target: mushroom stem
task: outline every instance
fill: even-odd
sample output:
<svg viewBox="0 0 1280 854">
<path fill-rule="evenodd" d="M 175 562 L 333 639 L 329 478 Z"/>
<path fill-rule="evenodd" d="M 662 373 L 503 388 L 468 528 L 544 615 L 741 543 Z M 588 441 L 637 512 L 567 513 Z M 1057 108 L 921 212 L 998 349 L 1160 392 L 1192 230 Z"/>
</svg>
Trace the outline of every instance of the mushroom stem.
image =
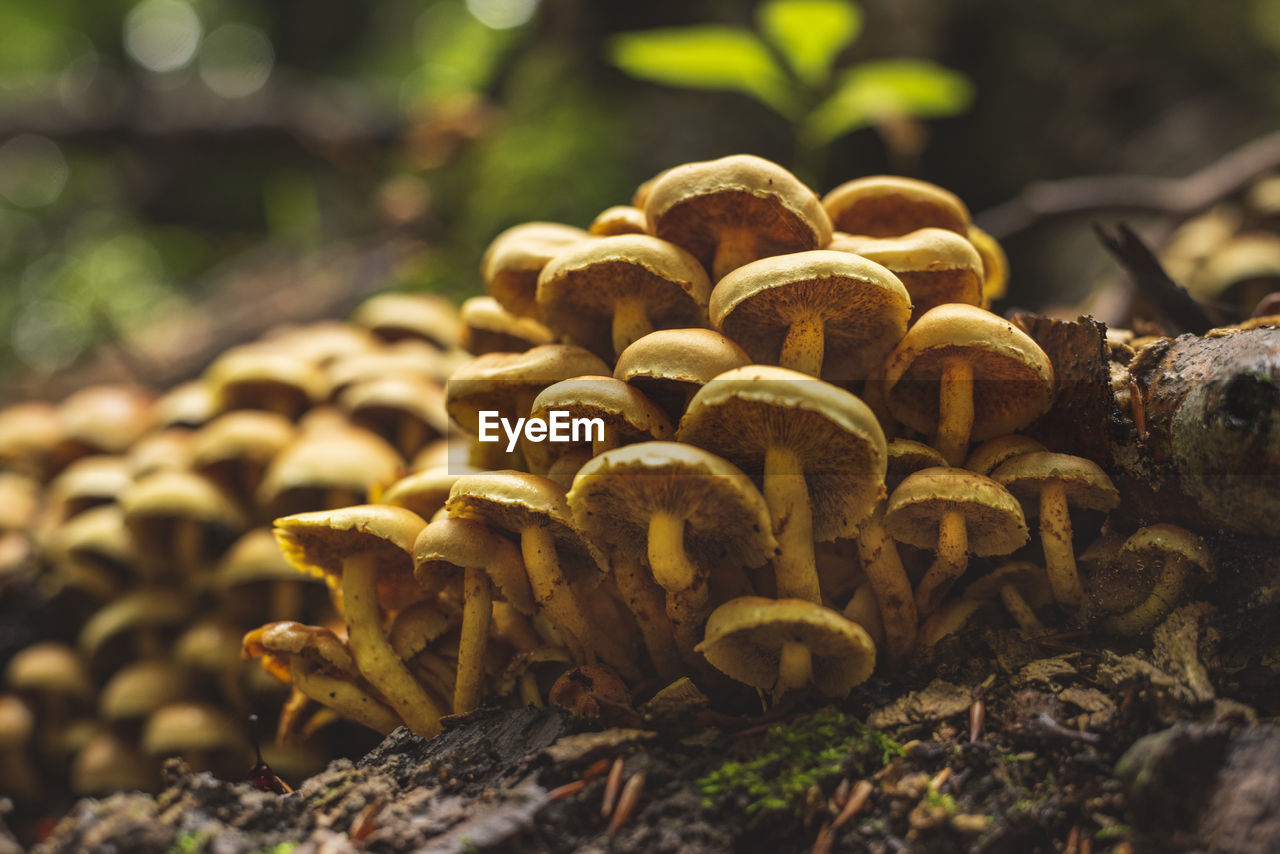
<svg viewBox="0 0 1280 854">
<path fill-rule="evenodd" d="M 594 650 L 586 648 L 586 640 L 590 635 L 586 619 L 560 566 L 553 536 L 549 530 L 538 526 L 528 526 L 521 531 L 521 548 L 532 591 L 537 601 L 545 610 L 548 619 L 561 635 L 567 649 L 575 660 L 589 662 L 595 661 Z"/>
<path fill-rule="evenodd" d="M 614 578 L 628 608 L 635 618 L 655 669 L 664 680 L 671 681 L 683 674 L 680 653 L 675 641 L 675 630 L 667 611 L 664 591 L 643 573 L 637 561 L 617 560 L 613 568 Z"/>
<path fill-rule="evenodd" d="M 709 593 L 705 579 L 696 578 L 694 586 L 680 591 L 668 592 L 666 596 L 665 611 L 675 629 L 675 642 L 686 663 L 695 666 L 700 660 L 693 648 L 702 640 L 699 628 L 706 616 Z"/>
<path fill-rule="evenodd" d="M 643 299 L 635 296 L 618 300 L 614 305 L 612 320 L 612 340 L 615 358 L 632 343 L 653 331 L 652 325 Z"/>
<path fill-rule="evenodd" d="M 812 511 L 807 484 L 799 457 L 793 449 L 775 446 L 766 451 L 764 462 L 763 494 L 771 515 L 780 552 L 774 560 L 777 598 L 798 598 L 817 603 L 821 601 L 814 551 Z"/>
<path fill-rule="evenodd" d="M 1044 627 L 1030 606 L 1014 585 L 1003 585 L 998 592 L 1006 609 L 1015 620 L 1023 631 L 1030 633 L 1044 631 Z"/>
<path fill-rule="evenodd" d="M 809 648 L 804 644 L 792 641 L 783 642 L 779 658 L 778 677 L 774 692 L 775 696 L 781 696 L 793 690 L 799 690 L 809 683 L 812 673 L 812 658 Z"/>
<path fill-rule="evenodd" d="M 598 439 L 592 439 L 592 456 L 598 456 L 607 451 L 619 447 L 621 443 L 617 426 L 605 423 L 602 428 Z"/>
<path fill-rule="evenodd" d="M 964 572 L 967 566 L 968 537 L 965 518 L 960 512 L 950 511 L 942 515 L 939 522 L 935 559 L 921 580 L 915 594 L 915 603 L 918 613 L 927 615 L 936 610 L 941 601 L 954 583 Z"/>
<path fill-rule="evenodd" d="M 492 620 L 498 634 L 519 652 L 529 652 L 543 644 L 538 637 L 529 620 L 506 601 L 497 600 L 492 603 Z"/>
<path fill-rule="evenodd" d="M 1085 596 L 1076 565 L 1072 540 L 1072 531 L 1065 486 L 1062 481 L 1050 481 L 1043 486 L 1040 492 L 1040 534 L 1046 562 L 1046 569 L 1055 598 L 1061 607 L 1070 612 L 1077 612 L 1085 604 Z"/>
<path fill-rule="evenodd" d="M 910 582 L 895 545 L 886 532 L 883 523 L 886 504 L 881 500 L 872 515 L 863 525 L 858 535 L 858 550 L 865 574 L 874 594 L 883 626 L 889 660 L 895 664 L 901 664 L 910 656 L 915 644 L 918 625 L 918 615 Z"/>
<path fill-rule="evenodd" d="M 464 600 L 459 646 L 458 669 L 453 698 L 453 710 L 455 714 L 464 714 L 478 708 L 483 692 L 484 658 L 492 612 L 492 592 L 488 577 L 483 568 L 469 568 L 465 569 Z"/>
<path fill-rule="evenodd" d="M 176 522 L 173 533 L 173 547 L 175 561 L 181 572 L 188 574 L 197 574 L 203 569 L 204 529 L 202 524 L 195 520 L 185 519 Z"/>
<path fill-rule="evenodd" d="M 526 706 L 530 706 L 541 709 L 544 705 L 535 675 L 529 672 L 525 672 L 519 678 L 519 696 L 522 703 Z"/>
<path fill-rule="evenodd" d="M 402 724 L 400 718 L 389 708 L 349 681 L 341 678 L 324 674 L 293 657 L 290 669 L 290 678 L 295 688 L 302 694 L 331 709 L 343 717 L 351 719 L 380 733 L 385 736 Z"/>
<path fill-rule="evenodd" d="M 728 273 L 756 259 L 756 237 L 750 228 L 727 228 L 720 232 L 720 238 L 712 264 L 712 283 L 716 282 Z"/>
<path fill-rule="evenodd" d="M 670 592 L 685 590 L 691 586 L 698 574 L 698 569 L 687 556 L 684 546 L 685 520 L 669 512 L 657 511 L 650 516 L 648 527 L 648 559 L 654 578 L 663 589 Z"/>
<path fill-rule="evenodd" d="M 1165 562 L 1158 580 L 1145 600 L 1127 611 L 1111 616 L 1104 621 L 1103 630 L 1110 634 L 1124 636 L 1136 636 L 1148 633 L 1166 616 L 1172 611 L 1174 604 L 1181 598 L 1191 564 L 1186 558 L 1178 555 L 1170 555 Z"/>
<path fill-rule="evenodd" d="M 971 361 L 964 355 L 952 355 L 943 360 L 940 382 L 938 428 L 934 445 L 951 466 L 961 466 L 965 458 L 974 419 L 973 400 L 973 371 Z"/>
<path fill-rule="evenodd" d="M 884 642 L 883 620 L 876 600 L 873 587 L 868 582 L 859 586 L 843 610 L 844 617 L 861 626 L 872 640 L 878 646 Z"/>
<path fill-rule="evenodd" d="M 342 591 L 350 652 L 362 675 L 379 690 L 413 732 L 424 737 L 432 737 L 441 731 L 439 721 L 441 711 L 425 689 L 414 678 L 403 661 L 397 656 L 384 634 L 376 587 L 377 563 L 373 555 L 357 554 L 346 559 L 343 564 Z"/>
<path fill-rule="evenodd" d="M 931 649 L 943 638 L 959 631 L 983 604 L 979 601 L 962 597 L 950 602 L 928 617 L 921 626 L 919 634 L 920 648 Z"/>
<path fill-rule="evenodd" d="M 780 366 L 805 373 L 815 377 L 821 376 L 825 347 L 823 318 L 816 312 L 811 312 L 793 320 L 781 347 L 779 362 Z"/>
</svg>

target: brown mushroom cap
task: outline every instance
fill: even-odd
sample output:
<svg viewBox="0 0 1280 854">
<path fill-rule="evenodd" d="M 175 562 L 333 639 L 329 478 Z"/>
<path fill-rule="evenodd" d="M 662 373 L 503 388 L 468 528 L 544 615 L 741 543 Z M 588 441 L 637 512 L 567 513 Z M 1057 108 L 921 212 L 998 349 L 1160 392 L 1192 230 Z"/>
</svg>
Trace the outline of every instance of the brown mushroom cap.
<svg viewBox="0 0 1280 854">
<path fill-rule="evenodd" d="M 0 531 L 19 531 L 25 533 L 29 531 L 35 521 L 39 511 L 41 486 L 37 481 L 24 475 L 0 471 Z"/>
<path fill-rule="evenodd" d="M 1027 436 L 1019 434 L 1007 434 L 986 441 L 972 450 L 963 467 L 988 476 L 1005 462 L 1016 456 L 1029 453 L 1042 452 L 1047 450 L 1041 443 Z"/>
<path fill-rule="evenodd" d="M 248 754 L 248 744 L 239 726 L 222 710 L 210 704 L 195 702 L 180 702 L 164 706 L 148 718 L 142 738 L 142 749 L 151 756 L 188 755 L 193 752 L 226 751 L 235 754 Z"/>
<path fill-rule="evenodd" d="M 1124 541 L 1113 564 L 1094 574 L 1091 587 L 1094 601 L 1101 611 L 1110 614 L 1102 623 L 1103 630 L 1111 634 L 1130 636 L 1148 633 L 1182 600 L 1191 583 L 1190 573 L 1198 574 L 1200 581 L 1213 581 L 1217 573 L 1212 553 L 1204 539 L 1181 527 L 1164 523 L 1159 523 L 1138 530 Z"/>
<path fill-rule="evenodd" d="M 45 641 L 30 645 L 16 652 L 10 660 L 5 670 L 5 682 L 10 689 L 19 692 L 41 693 L 86 702 L 92 699 L 94 691 L 87 668 L 81 657 L 70 647 L 60 642 Z"/>
<path fill-rule="evenodd" d="M 967 585 L 962 594 L 965 598 L 982 601 L 999 598 L 1003 587 L 1013 587 L 1031 607 L 1040 607 L 1053 602 L 1053 592 L 1046 570 L 1029 561 L 1011 561 L 984 574 Z"/>
<path fill-rule="evenodd" d="M 375 434 L 356 427 L 320 428 L 304 432 L 295 442 L 278 453 L 266 470 L 257 492 L 257 503 L 270 515 L 289 515 L 289 511 L 301 511 L 331 505 L 331 497 L 336 494 L 341 502 L 347 504 L 362 500 L 374 484 L 392 480 L 402 464 L 402 458 L 389 444 Z"/>
<path fill-rule="evenodd" d="M 462 326 L 461 347 L 476 356 L 496 352 L 522 352 L 536 346 L 553 343 L 556 336 L 541 323 L 529 317 L 520 317 L 508 311 L 491 296 L 477 296 L 464 301 L 460 310 Z"/>
<path fill-rule="evenodd" d="M 532 418 L 549 421 L 551 411 L 563 412 L 570 418 L 599 419 L 604 426 L 602 437 L 599 430 L 589 430 L 585 439 L 579 436 L 579 441 L 540 443 L 526 449 L 526 457 L 535 471 L 546 471 L 554 458 L 582 446 L 615 447 L 641 441 L 667 439 L 673 435 L 674 428 L 664 412 L 635 388 L 610 376 L 584 376 L 560 381 L 542 390 L 534 400 L 530 414 Z"/>
<path fill-rule="evenodd" d="M 1072 505 L 1089 510 L 1112 510 L 1119 504 L 1120 496 L 1110 479 L 1096 463 L 1084 458 L 1070 455 L 1041 451 L 1017 455 L 1000 464 L 990 475 L 1022 501 L 1029 514 L 1038 512 L 1040 490 L 1049 483 L 1059 482 L 1064 485 L 1068 502 Z"/>
<path fill-rule="evenodd" d="M 498 471 L 465 475 L 457 478 L 445 507 L 450 516 L 480 522 L 494 528 L 516 534 L 528 527 L 546 528 L 559 544 L 589 559 L 573 561 L 567 568 L 592 569 L 591 576 L 597 576 L 600 562 L 576 528 L 566 498 L 566 490 L 544 477 L 516 471 Z"/>
<path fill-rule="evenodd" d="M 778 680 L 783 645 L 792 643 L 806 646 L 812 658 L 812 681 L 819 691 L 830 697 L 843 697 L 872 674 L 875 662 L 876 648 L 864 629 L 829 608 L 802 600 L 790 599 L 775 600 L 751 596 L 734 599 L 716 608 L 708 618 L 705 639 L 697 648 L 711 664 L 734 679 L 762 690 L 771 690 Z"/>
<path fill-rule="evenodd" d="M 337 399 L 350 386 L 366 381 L 389 376 L 407 377 L 434 381 L 441 385 L 461 363 L 456 357 L 457 351 L 443 353 L 421 340 L 405 339 L 391 344 L 343 356 L 328 366 L 326 371 L 331 399 Z"/>
<path fill-rule="evenodd" d="M 124 525 L 124 517 L 119 505 L 113 503 L 89 509 L 57 527 L 42 546 L 47 560 L 59 569 L 68 563 L 97 568 L 106 572 L 118 583 L 130 578 L 137 558 L 132 538 Z"/>
<path fill-rule="evenodd" d="M 407 509 L 385 505 L 359 505 L 339 509 L 297 514 L 276 520 L 274 533 L 284 558 L 299 571 L 324 578 L 335 587 L 342 574 L 344 560 L 354 555 L 367 555 L 377 561 L 381 572 L 412 574 L 411 550 L 416 536 L 428 523 Z"/>
<path fill-rule="evenodd" d="M 192 472 L 158 471 L 136 481 L 121 493 L 118 500 L 124 514 L 125 522 L 141 553 L 170 553 L 174 545 L 165 541 L 171 534 L 170 529 L 176 520 L 198 523 L 219 536 L 234 534 L 245 527 L 245 520 L 239 509 L 208 479 Z"/>
<path fill-rule="evenodd" d="M 446 408 L 449 414 L 461 427 L 474 435 L 479 433 L 479 411 L 496 410 L 505 418 L 527 417 L 533 398 L 544 388 L 558 381 L 580 376 L 611 374 L 609 368 L 600 358 L 583 348 L 571 345 L 552 344 L 535 347 L 523 353 L 493 353 L 482 356 L 455 372 L 448 384 L 446 395 Z"/>
<path fill-rule="evenodd" d="M 278 412 L 290 418 L 296 418 L 308 408 L 324 399 L 328 390 L 324 372 L 306 358 L 277 344 L 258 343 L 243 345 L 224 352 L 206 370 L 204 377 L 214 395 L 216 411 L 223 412 L 238 409 L 262 409 Z"/>
<path fill-rule="evenodd" d="M 749 155 L 736 155 L 674 167 L 656 179 L 646 194 L 644 206 L 650 233 L 685 248 L 703 264 L 715 281 L 738 266 L 760 258 L 824 247 L 831 239 L 831 224 L 816 195 L 786 169 L 761 158 Z"/>
<path fill-rule="evenodd" d="M 887 443 L 887 458 L 886 487 L 892 491 L 905 477 L 924 468 L 937 467 L 945 467 L 946 463 L 937 450 L 923 443 L 905 439 L 895 439 Z"/>
<path fill-rule="evenodd" d="M 352 315 L 352 323 L 368 329 L 384 341 L 392 342 L 407 339 L 421 339 L 443 350 L 453 349 L 459 345 L 460 325 L 457 309 L 451 301 L 438 295 L 419 293 L 383 293 L 365 300 Z"/>
<path fill-rule="evenodd" d="M 969 213 L 962 201 L 950 192 L 930 183 L 900 176 L 874 175 L 849 181 L 833 189 L 822 198 L 822 203 L 835 229 L 851 234 L 878 237 L 894 237 L 927 227 L 935 227 L 966 235 L 969 223 Z"/>
<path fill-rule="evenodd" d="M 414 472 L 394 482 L 377 492 L 376 502 L 407 508 L 427 520 L 443 507 L 458 476 L 474 472 L 464 466 L 459 466 L 439 467 Z"/>
<path fill-rule="evenodd" d="M 89 509 L 111 502 L 132 484 L 132 476 L 126 459 L 120 456 L 94 455 L 79 458 L 70 464 L 49 483 L 48 502 L 59 520 L 69 519 Z"/>
<path fill-rule="evenodd" d="M 130 664 L 115 673 L 103 687 L 99 703 L 99 714 L 108 722 L 140 721 L 163 706 L 191 697 L 186 670 L 175 662 L 165 659 L 144 659 Z"/>
<path fill-rule="evenodd" d="M 518 547 L 511 541 L 494 533 L 484 524 L 461 518 L 446 518 L 429 523 L 417 536 L 412 551 L 415 577 L 420 586 L 429 593 L 439 592 L 451 582 L 461 578 L 466 568 L 482 569 L 488 576 L 498 598 L 510 604 L 523 615 L 534 614 L 534 601 Z"/>
<path fill-rule="evenodd" d="M 946 358 L 964 355 L 972 365 L 973 423 L 969 439 L 981 441 L 1022 428 L 1049 409 L 1053 399 L 1054 373 L 1048 358 L 1029 336 L 998 316 L 974 306 L 951 304 L 935 307 L 918 320 L 886 360 L 884 369 L 887 402 L 895 419 L 923 433 L 932 434 L 938 427 L 941 376 Z"/>
<path fill-rule="evenodd" d="M 191 618 L 196 604 L 188 594 L 172 590 L 153 588 L 137 588 L 119 597 L 98 611 L 81 627 L 77 645 L 92 664 L 110 640 L 130 631 L 174 630 Z"/>
<path fill-rule="evenodd" d="M 298 437 L 298 429 L 289 419 L 277 413 L 251 410 L 226 413 L 210 422 L 195 434 L 192 444 L 192 469 L 216 483 L 246 506 L 251 506 L 266 468 L 274 457 Z"/>
<path fill-rule="evenodd" d="M 674 423 L 682 415 L 689 400 L 707 381 L 731 369 L 751 364 L 751 358 L 743 348 L 721 333 L 709 329 L 693 328 L 660 330 L 638 339 L 620 354 L 613 374 L 615 378 L 627 382 L 663 408 Z"/>
<path fill-rule="evenodd" d="M 804 374 L 778 367 L 754 365 L 728 371 L 705 384 L 692 400 L 678 430 L 678 440 L 702 447 L 727 459 L 752 477 L 763 474 L 765 452 L 772 446 L 790 447 L 799 456 L 812 503 L 814 535 L 819 542 L 852 535 L 883 493 L 883 480 L 887 462 L 884 435 L 872 412 L 853 394 Z"/>
<path fill-rule="evenodd" d="M 538 276 L 544 265 L 555 255 L 571 244 L 591 237 L 587 232 L 572 226 L 545 222 L 527 222 L 510 228 L 498 235 L 490 244 L 481 260 L 481 271 L 488 293 L 512 314 L 522 317 L 538 317 L 536 294 Z"/>
<path fill-rule="evenodd" d="M 590 224 L 588 229 L 591 234 L 597 236 L 614 236 L 624 234 L 647 234 L 647 221 L 643 209 L 639 207 L 630 205 L 611 206 L 596 216 Z"/>
<path fill-rule="evenodd" d="M 154 427 L 157 421 L 154 399 L 150 393 L 136 387 L 125 385 L 104 385 L 84 388 L 69 395 L 58 407 L 59 430 L 69 440 L 98 453 L 122 453 Z"/>
<path fill-rule="evenodd" d="M 348 414 L 353 424 L 376 433 L 398 448 L 404 456 L 411 457 L 427 442 L 445 435 L 448 428 L 448 417 L 445 410 L 443 389 L 436 382 L 420 377 L 391 375 L 362 381 L 351 385 L 339 396 L 338 403 Z"/>
<path fill-rule="evenodd" d="M 952 231 L 936 228 L 924 228 L 896 237 L 878 238 L 848 235 L 833 239 L 828 249 L 854 253 L 886 267 L 902 282 L 910 296 L 912 323 L 928 310 L 944 303 L 981 304 L 983 299 L 983 262 L 978 252 L 968 240 Z"/>
<path fill-rule="evenodd" d="M 983 299 L 981 304 L 984 308 L 989 307 L 990 303 L 1006 295 L 1009 276 L 1009 264 L 1008 259 L 1002 247 L 995 237 L 971 223 L 966 234 L 981 258 L 982 263 L 983 283 L 982 287 Z"/>
<path fill-rule="evenodd" d="M 320 367 L 327 367 L 336 361 L 374 350 L 381 344 L 380 340 L 367 330 L 347 322 L 328 320 L 296 326 L 277 327 L 268 331 L 261 341 L 280 346 Z"/>
<path fill-rule="evenodd" d="M 937 543 L 939 520 L 944 513 L 956 512 L 964 516 L 968 538 L 968 552 L 981 556 L 1009 554 L 1026 542 L 1029 534 L 1020 504 L 1005 488 L 990 478 L 958 468 L 936 467 L 920 470 L 906 477 L 890 496 L 884 523 L 894 539 L 923 549 L 933 549 Z"/>
<path fill-rule="evenodd" d="M 565 338 L 611 361 L 627 346 L 655 328 L 672 328 L 698 325 L 704 322 L 711 284 L 699 261 L 679 246 L 645 234 L 626 234 L 583 241 L 567 247 L 544 266 L 538 278 L 536 297 L 543 322 Z"/>
<path fill-rule="evenodd" d="M 758 364 L 777 364 L 817 375 L 810 365 L 793 361 L 805 355 L 804 342 L 793 343 L 800 324 L 816 324 L 818 355 L 811 361 L 820 367 L 823 379 L 839 382 L 864 379 L 901 339 L 906 330 L 912 301 L 901 281 L 889 270 L 872 260 L 843 252 L 816 250 L 765 258 L 739 267 L 718 282 L 712 294 L 709 310 L 711 324 L 742 346 Z"/>
</svg>

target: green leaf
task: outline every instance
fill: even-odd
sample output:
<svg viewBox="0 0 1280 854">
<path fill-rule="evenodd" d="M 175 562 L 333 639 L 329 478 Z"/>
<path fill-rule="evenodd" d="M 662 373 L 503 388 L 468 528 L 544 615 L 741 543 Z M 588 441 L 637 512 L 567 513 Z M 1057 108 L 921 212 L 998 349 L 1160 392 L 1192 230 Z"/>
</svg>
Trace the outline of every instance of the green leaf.
<svg viewBox="0 0 1280 854">
<path fill-rule="evenodd" d="M 862 14 L 859 6 L 847 0 L 769 0 L 760 6 L 757 19 L 760 30 L 776 46 L 800 80 L 811 86 L 818 86 L 827 81 L 837 54 L 859 36 L 862 26 Z"/>
<path fill-rule="evenodd" d="M 902 59 L 863 63 L 849 70 L 843 77 L 836 91 L 813 110 L 805 120 L 803 133 L 812 144 L 823 145 L 854 130 L 873 125 L 889 117 L 937 118 L 955 115 L 967 109 L 973 99 L 973 86 L 964 75 L 927 60 Z"/>
<path fill-rule="evenodd" d="M 634 77 L 683 88 L 739 92 L 749 95 L 783 115 L 790 115 L 794 110 L 784 75 L 765 45 L 749 31 L 741 28 L 708 25 L 682 28 L 664 28 L 619 34 L 609 44 L 610 59 L 621 69 Z"/>
</svg>

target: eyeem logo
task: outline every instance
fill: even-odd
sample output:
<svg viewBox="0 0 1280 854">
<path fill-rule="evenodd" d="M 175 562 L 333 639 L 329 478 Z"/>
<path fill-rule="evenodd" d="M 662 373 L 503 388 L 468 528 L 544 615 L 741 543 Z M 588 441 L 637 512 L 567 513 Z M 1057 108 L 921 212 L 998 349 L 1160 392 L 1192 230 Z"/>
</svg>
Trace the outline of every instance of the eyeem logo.
<svg viewBox="0 0 1280 854">
<path fill-rule="evenodd" d="M 546 418 L 518 418 L 513 421 L 503 417 L 495 410 L 480 410 L 479 415 L 479 425 L 478 442 L 491 443 L 502 441 L 498 431 L 500 427 L 507 439 L 506 451 L 510 453 L 515 450 L 521 436 L 528 442 L 586 443 L 605 440 L 605 424 L 602 418 L 571 417 L 568 412 L 561 410 L 548 410 Z"/>
</svg>

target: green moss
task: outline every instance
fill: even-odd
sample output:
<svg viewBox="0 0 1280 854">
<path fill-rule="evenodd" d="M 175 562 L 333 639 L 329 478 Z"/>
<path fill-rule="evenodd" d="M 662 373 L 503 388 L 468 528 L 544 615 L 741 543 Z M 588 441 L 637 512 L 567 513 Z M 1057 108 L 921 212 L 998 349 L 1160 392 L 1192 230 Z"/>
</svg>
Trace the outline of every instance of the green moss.
<svg viewBox="0 0 1280 854">
<path fill-rule="evenodd" d="M 943 809 L 946 813 L 951 814 L 955 813 L 957 808 L 956 801 L 952 795 L 943 793 L 933 789 L 926 790 L 924 799 L 926 804 L 930 807 Z"/>
<path fill-rule="evenodd" d="M 212 835 L 212 831 L 208 830 L 183 833 L 168 850 L 166 854 L 194 854 L 202 849 L 205 843 Z"/>
<path fill-rule="evenodd" d="M 903 755 L 903 746 L 886 733 L 875 731 L 833 709 L 828 709 L 794 723 L 772 727 L 765 733 L 765 744 L 760 754 L 747 762 L 729 761 L 697 781 L 705 808 L 712 808 L 719 798 L 735 796 L 747 799 L 746 813 L 751 814 L 764 810 L 799 809 L 810 787 L 842 772 L 847 761 L 853 761 L 861 774 L 880 769 L 895 756 Z"/>
<path fill-rule="evenodd" d="M 1132 829 L 1128 825 L 1118 824 L 1100 829 L 1093 835 L 1093 839 L 1099 842 L 1118 841 L 1127 838 L 1132 835 Z"/>
</svg>

